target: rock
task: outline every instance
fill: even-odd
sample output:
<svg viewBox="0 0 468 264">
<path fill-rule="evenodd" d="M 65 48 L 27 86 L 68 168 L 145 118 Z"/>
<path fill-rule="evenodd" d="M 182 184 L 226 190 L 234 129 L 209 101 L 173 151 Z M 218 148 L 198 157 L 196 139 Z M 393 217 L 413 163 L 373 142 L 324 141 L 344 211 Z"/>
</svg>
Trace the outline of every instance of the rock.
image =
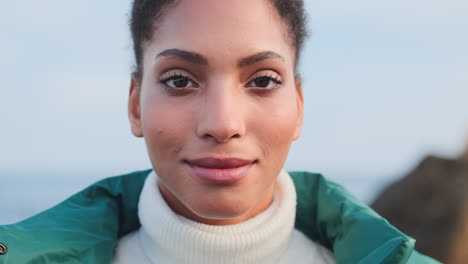
<svg viewBox="0 0 468 264">
<path fill-rule="evenodd" d="M 416 239 L 416 249 L 421 252 L 445 263 L 456 264 L 468 264 L 468 157 L 468 150 L 458 159 L 448 159 L 432 156 L 427 157 L 411 172 L 405 177 L 387 187 L 373 203 L 371 207 L 384 217 L 392 224 L 405 233 Z"/>
<path fill-rule="evenodd" d="M 462 154 L 460 158 L 461 160 L 465 160 L 468 161 L 468 138 L 467 136 L 467 141 L 465 150 L 463 154 Z"/>
</svg>

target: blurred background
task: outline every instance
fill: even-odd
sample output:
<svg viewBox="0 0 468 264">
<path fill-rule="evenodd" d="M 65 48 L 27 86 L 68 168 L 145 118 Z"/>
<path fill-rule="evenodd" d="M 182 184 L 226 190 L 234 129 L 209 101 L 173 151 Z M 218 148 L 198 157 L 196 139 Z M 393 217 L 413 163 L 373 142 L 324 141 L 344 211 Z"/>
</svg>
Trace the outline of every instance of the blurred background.
<svg viewBox="0 0 468 264">
<path fill-rule="evenodd" d="M 468 126 L 468 2 L 462 0 L 388 1 L 362 0 L 306 0 L 311 35 L 305 45 L 300 64 L 305 90 L 305 119 L 302 138 L 293 145 L 286 168 L 290 170 L 305 170 L 323 173 L 327 177 L 342 184 L 364 202 L 371 203 L 386 185 L 409 173 L 428 153 L 455 160 L 464 150 Z M 130 1 L 117 0 L 52 0 L 34 1 L 0 1 L 0 127 L 0 200 L 2 204 L 0 224 L 13 223 L 50 207 L 99 179 L 150 167 L 143 140 L 132 137 L 128 124 L 126 107 L 130 73 L 133 65 L 131 42 L 127 24 L 129 16 Z"/>
</svg>

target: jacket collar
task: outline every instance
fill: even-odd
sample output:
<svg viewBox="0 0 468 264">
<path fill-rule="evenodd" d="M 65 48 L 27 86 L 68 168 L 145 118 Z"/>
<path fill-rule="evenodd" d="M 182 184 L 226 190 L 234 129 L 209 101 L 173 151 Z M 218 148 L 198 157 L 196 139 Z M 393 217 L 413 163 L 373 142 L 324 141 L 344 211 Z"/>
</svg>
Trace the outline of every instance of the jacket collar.
<svg viewBox="0 0 468 264">
<path fill-rule="evenodd" d="M 8 253 L 0 256 L 0 263 L 52 263 L 56 262 L 83 263 L 110 263 L 115 248 L 120 237 L 139 228 L 140 225 L 137 214 L 138 199 L 145 180 L 151 170 L 146 170 L 129 174 L 105 179 L 94 184 L 54 207 L 19 223 L 0 227 L 0 242 L 7 245 Z M 295 226 L 311 239 L 333 250 L 337 263 L 406 263 L 414 249 L 414 240 L 403 234 L 365 205 L 355 199 L 340 186 L 328 181 L 320 175 L 306 172 L 290 172 L 295 185 L 298 199 Z"/>
</svg>

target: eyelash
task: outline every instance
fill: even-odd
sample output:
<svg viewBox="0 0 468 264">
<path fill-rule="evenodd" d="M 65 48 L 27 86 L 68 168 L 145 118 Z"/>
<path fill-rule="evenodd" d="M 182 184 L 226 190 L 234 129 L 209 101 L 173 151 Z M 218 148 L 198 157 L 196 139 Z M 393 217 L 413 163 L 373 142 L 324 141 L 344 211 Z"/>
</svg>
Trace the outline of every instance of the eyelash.
<svg viewBox="0 0 468 264">
<path fill-rule="evenodd" d="M 191 77 L 186 74 L 182 72 L 168 72 L 163 74 L 157 78 L 157 82 L 164 85 L 169 81 L 176 78 L 186 78 L 192 82 L 194 82 Z"/>
<path fill-rule="evenodd" d="M 161 75 L 157 78 L 157 82 L 162 85 L 166 90 L 181 91 L 185 88 L 177 88 L 171 87 L 166 83 L 177 78 L 186 78 L 190 82 L 195 84 L 195 87 L 198 87 L 198 84 L 187 74 L 183 72 L 171 71 L 172 72 L 167 72 Z M 275 87 L 271 87 L 267 88 L 265 87 L 251 86 L 249 87 L 258 88 L 257 90 L 264 92 L 269 92 L 275 90 L 282 87 L 285 82 L 277 73 L 256 73 L 258 74 L 248 81 L 246 85 L 254 82 L 260 78 L 266 78 L 270 81 L 274 82 L 276 84 Z"/>
<path fill-rule="evenodd" d="M 253 82 L 259 78 L 266 78 L 275 83 L 279 86 L 281 86 L 284 84 L 284 80 L 282 80 L 278 74 L 268 73 L 270 74 L 260 74 L 256 76 L 250 81 L 247 83 L 251 83 Z M 272 88 L 265 88 L 261 87 L 264 89 L 274 89 Z"/>
</svg>

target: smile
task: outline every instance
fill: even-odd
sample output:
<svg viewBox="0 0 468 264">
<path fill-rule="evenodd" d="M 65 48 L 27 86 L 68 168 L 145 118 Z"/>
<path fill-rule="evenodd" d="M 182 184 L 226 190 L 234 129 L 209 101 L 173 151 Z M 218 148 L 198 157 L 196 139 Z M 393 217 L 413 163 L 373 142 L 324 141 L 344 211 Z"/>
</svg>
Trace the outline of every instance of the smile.
<svg viewBox="0 0 468 264">
<path fill-rule="evenodd" d="M 249 171 L 256 162 L 256 160 L 249 160 L 234 158 L 221 159 L 213 158 L 207 157 L 209 158 L 204 158 L 186 161 L 186 162 L 192 170 L 195 175 L 201 179 L 205 181 L 216 183 L 233 183 L 238 181 L 247 176 Z"/>
</svg>

